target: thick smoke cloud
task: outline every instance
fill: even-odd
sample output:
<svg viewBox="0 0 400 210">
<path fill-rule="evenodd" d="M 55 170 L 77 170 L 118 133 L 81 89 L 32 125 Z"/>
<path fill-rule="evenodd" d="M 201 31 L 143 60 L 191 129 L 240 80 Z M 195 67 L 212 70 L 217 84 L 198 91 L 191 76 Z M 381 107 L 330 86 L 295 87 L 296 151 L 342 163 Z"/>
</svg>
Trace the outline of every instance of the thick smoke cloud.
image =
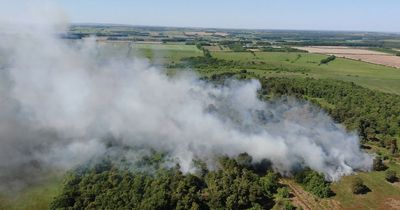
<svg viewBox="0 0 400 210">
<path fill-rule="evenodd" d="M 288 98 L 272 102 L 259 101 L 257 91 L 261 86 L 256 80 L 244 82 L 231 81 L 222 86 L 217 86 L 198 80 L 194 75 L 182 75 L 171 78 L 166 76 L 161 69 L 151 66 L 147 61 L 137 58 L 130 60 L 115 58 L 105 58 L 99 55 L 99 47 L 93 39 L 80 43 L 70 43 L 57 38 L 60 22 L 45 22 L 52 18 L 37 18 L 39 25 L 29 22 L 30 30 L 26 30 L 25 24 L 2 24 L 0 50 L 0 179 L 12 184 L 25 177 L 34 178 L 33 174 L 49 168 L 70 168 L 108 152 L 103 139 L 110 135 L 120 140 L 121 145 L 134 147 L 149 148 L 166 152 L 179 163 L 183 171 L 192 171 L 192 159 L 199 158 L 209 162 L 215 155 L 225 154 L 232 157 L 247 151 L 257 162 L 263 159 L 269 159 L 277 171 L 287 175 L 295 168 L 309 167 L 325 174 L 328 179 L 335 180 L 356 170 L 369 170 L 372 162 L 371 157 L 360 150 L 358 136 L 348 132 L 320 110 L 307 103 Z M 133 158 L 137 155 L 129 154 Z"/>
</svg>

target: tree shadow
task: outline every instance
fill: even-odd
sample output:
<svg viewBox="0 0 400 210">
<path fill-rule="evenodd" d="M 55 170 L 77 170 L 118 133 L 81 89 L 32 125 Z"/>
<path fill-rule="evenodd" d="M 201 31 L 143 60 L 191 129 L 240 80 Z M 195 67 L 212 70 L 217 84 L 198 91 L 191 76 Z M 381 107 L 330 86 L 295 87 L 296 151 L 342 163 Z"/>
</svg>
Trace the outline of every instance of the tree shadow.
<svg viewBox="0 0 400 210">
<path fill-rule="evenodd" d="M 393 184 L 397 182 L 399 182 L 399 178 L 397 177 L 393 178 L 392 178 L 388 180 L 389 179 L 386 179 L 388 182 Z"/>
<path fill-rule="evenodd" d="M 354 194 L 363 195 L 364 195 L 370 192 L 372 192 L 372 190 L 368 187 L 365 185 L 364 185 L 363 189 L 358 191 L 358 192 Z"/>
</svg>

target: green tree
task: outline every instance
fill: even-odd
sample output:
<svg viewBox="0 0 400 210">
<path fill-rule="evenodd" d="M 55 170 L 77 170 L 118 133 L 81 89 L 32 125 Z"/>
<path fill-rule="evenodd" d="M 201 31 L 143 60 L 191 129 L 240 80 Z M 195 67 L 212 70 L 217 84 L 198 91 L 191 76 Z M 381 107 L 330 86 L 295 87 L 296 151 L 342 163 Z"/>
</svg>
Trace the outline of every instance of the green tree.
<svg viewBox="0 0 400 210">
<path fill-rule="evenodd" d="M 296 182 L 297 182 L 303 185 L 305 190 L 308 191 L 321 198 L 325 198 L 329 197 L 333 194 L 330 188 L 330 183 L 326 181 L 323 175 L 316 172 L 308 168 L 296 174 L 295 177 Z"/>
<path fill-rule="evenodd" d="M 279 179 L 279 175 L 271 171 L 269 171 L 266 175 L 261 178 L 261 184 L 263 189 L 268 196 L 272 198 L 273 194 L 275 194 L 276 193 L 278 188 L 279 188 L 279 182 L 278 184 Z"/>
<path fill-rule="evenodd" d="M 332 55 L 328 57 L 323 59 L 320 61 L 320 65 L 323 64 L 327 64 L 332 61 L 336 59 L 336 56 L 334 55 Z"/>
<path fill-rule="evenodd" d="M 213 171 L 208 171 L 202 161 L 195 161 L 196 166 L 204 169 L 198 174 L 182 174 L 179 166 L 167 169 L 162 166 L 166 156 L 154 151 L 151 155 L 144 157 L 136 164 L 153 169 L 151 173 L 127 170 L 116 167 L 107 161 L 88 168 L 73 170 L 65 179 L 61 192 L 50 205 L 50 209 L 168 209 L 246 209 L 250 208 L 257 209 L 267 209 L 272 207 L 274 203 L 271 196 L 278 188 L 278 176 L 270 172 L 263 178 L 264 186 L 259 175 L 254 172 L 251 163 L 252 158 L 247 154 L 242 154 L 235 158 L 221 157 L 218 161 L 220 168 Z"/>
</svg>

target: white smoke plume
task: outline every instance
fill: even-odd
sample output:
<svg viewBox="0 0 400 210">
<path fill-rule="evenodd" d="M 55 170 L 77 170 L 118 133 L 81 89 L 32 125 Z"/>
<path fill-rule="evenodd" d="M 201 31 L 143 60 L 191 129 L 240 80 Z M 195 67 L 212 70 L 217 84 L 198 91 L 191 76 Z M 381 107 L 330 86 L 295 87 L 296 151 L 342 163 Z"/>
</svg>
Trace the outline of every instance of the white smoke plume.
<svg viewBox="0 0 400 210">
<path fill-rule="evenodd" d="M 107 149 L 101 139 L 106 136 L 111 135 L 121 140 L 122 145 L 137 147 L 147 147 L 167 152 L 179 162 L 183 171 L 191 171 L 193 158 L 208 160 L 217 155 L 235 156 L 245 151 L 252 156 L 255 162 L 265 159 L 270 160 L 277 171 L 287 175 L 295 168 L 308 167 L 325 174 L 328 179 L 335 180 L 356 170 L 369 170 L 372 164 L 371 157 L 359 149 L 359 138 L 353 133 L 349 133 L 320 110 L 305 102 L 299 102 L 290 98 L 272 102 L 264 102 L 258 99 L 257 91 L 260 87 L 259 82 L 254 80 L 245 82 L 231 81 L 224 86 L 217 86 L 198 80 L 194 75 L 182 75 L 171 78 L 165 75 L 163 71 L 150 65 L 147 61 L 140 59 L 126 60 L 101 58 L 98 47 L 93 40 L 72 44 L 59 39 L 56 35 L 61 26 L 57 12 L 47 12 L 53 16 L 46 18 L 33 18 L 40 24 L 29 22 L 30 30 L 26 30 L 26 25 L 6 20 L 1 21 L 0 64 L 0 179 L 18 178 L 35 173 L 38 165 L 45 168 L 58 167 L 68 169 L 105 153 Z"/>
</svg>

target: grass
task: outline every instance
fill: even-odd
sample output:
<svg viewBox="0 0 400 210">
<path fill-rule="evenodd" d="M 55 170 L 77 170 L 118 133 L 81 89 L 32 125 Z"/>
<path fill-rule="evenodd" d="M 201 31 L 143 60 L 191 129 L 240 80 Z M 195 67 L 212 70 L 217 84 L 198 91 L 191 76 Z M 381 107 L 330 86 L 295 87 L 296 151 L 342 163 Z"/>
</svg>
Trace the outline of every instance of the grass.
<svg viewBox="0 0 400 210">
<path fill-rule="evenodd" d="M 123 56 L 131 58 L 138 57 L 143 57 L 148 59 L 153 62 L 161 64 L 169 64 L 175 62 L 179 62 L 183 57 L 199 56 L 203 55 L 202 51 L 201 51 L 193 45 L 173 44 L 137 44 L 119 43 L 116 42 L 112 43 L 103 43 L 101 52 L 104 57 L 111 56 Z"/>
<path fill-rule="evenodd" d="M 213 52 L 213 56 L 217 58 L 247 62 L 253 61 L 258 62 L 262 61 L 267 65 L 281 66 L 289 69 L 302 68 L 306 70 L 306 74 L 292 72 L 288 75 L 287 72 L 281 72 L 277 75 L 284 76 L 311 77 L 318 78 L 327 78 L 352 82 L 368 88 L 390 93 L 400 94 L 400 71 L 399 69 L 352 60 L 341 58 L 337 58 L 328 64 L 318 65 L 322 59 L 327 57 L 323 55 L 306 53 L 292 53 L 270 52 L 257 52 L 255 57 L 251 53 L 219 52 Z M 260 64 L 260 68 L 256 72 L 259 76 L 277 76 L 276 73 L 272 74 L 268 71 L 259 71 L 264 67 Z M 300 59 L 297 55 L 301 55 Z"/>
<path fill-rule="evenodd" d="M 0 194 L 0 210 L 39 210 L 48 209 L 50 203 L 55 196 L 59 193 L 61 188 L 62 176 L 52 174 L 45 183 L 43 183 L 28 187 L 20 192 L 11 194 Z"/>
<path fill-rule="evenodd" d="M 332 184 L 332 190 L 337 194 L 332 198 L 340 202 L 341 206 L 346 209 L 379 209 L 390 208 L 389 204 L 388 202 L 390 198 L 400 201 L 400 187 L 399 183 L 391 184 L 385 180 L 385 171 L 379 172 L 360 173 L 356 175 L 344 177 L 337 183 Z M 354 195 L 351 191 L 351 183 L 355 176 L 360 177 L 364 182 L 365 185 L 371 189 L 371 192 L 364 195 Z M 396 163 L 391 163 L 387 165 L 393 170 L 400 174 L 400 166 Z"/>
<path fill-rule="evenodd" d="M 232 52 L 220 51 L 211 53 L 214 57 L 227 60 L 232 60 L 244 62 L 254 62 L 259 63 L 247 71 L 252 72 L 257 76 L 274 77 L 278 76 L 287 77 L 299 77 L 328 78 L 338 80 L 353 82 L 359 85 L 376 90 L 389 93 L 400 94 L 400 69 L 377 65 L 359 61 L 342 58 L 337 58 L 328 64 L 319 65 L 320 61 L 328 56 L 317 54 L 291 52 L 293 53 L 277 52 L 256 52 L 255 56 L 249 52 Z M 202 51 L 198 49 L 193 45 L 171 44 L 138 44 L 130 45 L 126 43 L 108 43 L 103 46 L 107 49 L 103 56 L 120 54 L 124 56 L 132 57 L 139 56 L 147 58 L 152 62 L 158 64 L 165 65 L 177 63 L 184 57 L 203 56 Z M 205 75 L 211 75 L 217 73 L 227 72 L 233 70 L 222 67 L 218 69 L 211 68 L 199 70 L 200 74 Z M 271 66 L 287 69 L 304 69 L 304 72 L 293 72 L 272 70 Z"/>
<path fill-rule="evenodd" d="M 132 47 L 141 55 L 142 55 L 151 60 L 157 60 L 163 64 L 175 62 L 179 62 L 182 58 L 186 57 L 199 56 L 203 55 L 203 53 L 193 45 L 157 45 L 139 44 Z"/>
</svg>

